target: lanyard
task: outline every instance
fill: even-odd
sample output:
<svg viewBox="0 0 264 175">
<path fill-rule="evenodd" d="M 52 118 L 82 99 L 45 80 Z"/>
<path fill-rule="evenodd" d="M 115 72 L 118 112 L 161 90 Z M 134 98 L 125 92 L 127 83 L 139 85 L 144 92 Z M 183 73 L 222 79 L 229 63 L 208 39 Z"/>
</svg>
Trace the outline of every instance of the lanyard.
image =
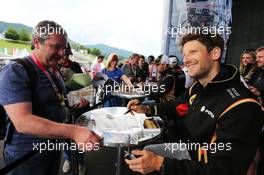
<svg viewBox="0 0 264 175">
<path fill-rule="evenodd" d="M 41 64 L 34 53 L 32 53 L 32 58 L 35 63 L 41 70 L 46 76 L 50 82 L 54 91 L 56 94 L 59 100 L 60 104 L 64 106 L 65 104 L 65 99 L 63 93 L 64 92 L 60 93 L 55 83 L 51 77 L 50 74 L 43 65 L 44 64 Z M 58 70 L 54 67 L 52 67 L 53 71 L 54 71 L 55 75 L 59 80 L 62 79 L 60 74 Z"/>
</svg>

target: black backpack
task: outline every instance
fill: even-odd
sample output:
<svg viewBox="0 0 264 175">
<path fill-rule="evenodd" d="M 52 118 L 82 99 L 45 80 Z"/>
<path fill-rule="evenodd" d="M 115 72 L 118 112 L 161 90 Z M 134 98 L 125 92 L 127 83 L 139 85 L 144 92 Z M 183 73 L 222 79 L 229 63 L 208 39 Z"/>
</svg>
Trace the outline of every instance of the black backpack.
<svg viewBox="0 0 264 175">
<path fill-rule="evenodd" d="M 4 140 L 7 141 L 12 134 L 14 127 L 12 123 L 8 117 L 7 118 L 6 112 L 2 105 L 0 103 L 0 140 Z M 20 58 L 22 59 L 16 59 L 12 60 L 22 65 L 25 69 L 28 75 L 29 79 L 29 85 L 30 83 L 32 97 L 33 97 L 33 93 L 35 89 L 37 82 L 37 76 L 36 71 L 29 59 L 25 58 Z"/>
</svg>

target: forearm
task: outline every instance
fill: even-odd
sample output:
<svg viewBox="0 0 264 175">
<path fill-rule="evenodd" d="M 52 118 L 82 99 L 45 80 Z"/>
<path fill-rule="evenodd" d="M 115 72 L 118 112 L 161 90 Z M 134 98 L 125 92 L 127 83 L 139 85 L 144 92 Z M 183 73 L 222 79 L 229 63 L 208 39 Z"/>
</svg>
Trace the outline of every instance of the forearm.
<svg viewBox="0 0 264 175">
<path fill-rule="evenodd" d="M 17 121 L 18 124 L 14 123 L 15 127 L 18 131 L 19 132 L 30 135 L 47 138 L 62 138 L 73 139 L 77 129 L 78 129 L 78 126 L 76 126 L 68 124 L 63 124 L 51 121 L 47 119 L 32 115 L 28 115 L 23 117 L 23 121 Z"/>
<path fill-rule="evenodd" d="M 130 80 L 126 75 L 124 75 L 120 78 L 125 82 L 125 84 L 132 87 L 133 85 Z"/>
<path fill-rule="evenodd" d="M 65 124 L 58 123 L 32 114 L 31 103 L 27 102 L 22 102 L 20 103 L 11 104 L 7 105 L 4 105 L 4 107 L 17 132 L 38 137 L 58 139 L 62 138 L 73 139 L 77 144 L 82 143 L 94 143 L 92 144 L 98 143 L 98 137 L 92 133 L 89 129 L 82 127 L 73 125 Z"/>
</svg>

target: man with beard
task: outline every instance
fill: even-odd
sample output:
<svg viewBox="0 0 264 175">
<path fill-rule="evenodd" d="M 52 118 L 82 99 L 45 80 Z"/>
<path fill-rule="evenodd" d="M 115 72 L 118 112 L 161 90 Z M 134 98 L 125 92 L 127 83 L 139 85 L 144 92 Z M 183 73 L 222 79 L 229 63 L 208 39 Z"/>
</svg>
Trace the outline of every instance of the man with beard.
<svg viewBox="0 0 264 175">
<path fill-rule="evenodd" d="M 134 54 L 133 53 L 129 59 L 129 63 L 124 65 L 123 64 L 122 70 L 127 77 L 129 78 L 132 83 L 137 83 L 137 79 L 136 75 L 137 77 L 138 63 L 139 55 L 135 53 Z"/>
<path fill-rule="evenodd" d="M 180 117 L 178 105 L 173 102 L 152 106 L 148 106 L 138 105 L 137 99 L 128 103 L 128 107 L 136 112 L 140 113 L 144 112 L 150 115 L 166 116 L 176 120 L 181 128 L 180 133 L 184 133 L 184 138 L 180 139 L 177 143 L 184 146 L 173 147 L 167 143 L 167 147 L 163 147 L 172 155 L 174 150 L 179 155 L 174 155 L 174 158 L 169 157 L 164 154 L 160 154 L 145 150 L 135 150 L 131 152 L 139 157 L 134 160 L 125 160 L 131 170 L 145 174 L 154 171 L 163 171 L 163 174 L 192 175 L 237 175 L 246 174 L 248 168 L 255 155 L 259 142 L 261 134 L 261 129 L 263 125 L 263 112 L 260 105 L 249 90 L 244 85 L 240 78 L 240 74 L 236 67 L 229 65 L 224 65 L 220 64 L 220 60 L 224 45 L 224 41 L 219 35 L 213 36 L 210 34 L 189 34 L 184 36 L 181 43 L 185 66 L 188 68 L 188 74 L 197 80 L 189 89 L 188 106 L 188 110 L 186 116 Z"/>
<path fill-rule="evenodd" d="M 172 72 L 171 68 L 169 66 L 169 57 L 165 55 L 159 55 L 154 61 L 158 72 L 159 74 L 158 80 L 156 88 L 150 87 L 150 91 L 149 98 L 151 100 L 155 100 L 155 103 L 168 102 L 166 101 L 174 100 L 178 97 L 175 90 L 175 77 Z"/>
<path fill-rule="evenodd" d="M 256 60 L 258 68 L 257 69 L 253 74 L 251 78 L 248 83 L 249 84 L 249 88 L 253 94 L 254 94 L 259 98 L 263 106 L 264 100 L 264 46 L 260 46 L 256 51 L 256 55 L 257 59 Z"/>
<path fill-rule="evenodd" d="M 32 38 L 32 54 L 24 58 L 24 62 L 28 62 L 31 66 L 37 78 L 34 87 L 30 81 L 32 75 L 28 74 L 27 70 L 23 65 L 13 61 L 1 69 L 0 76 L 0 103 L 4 108 L 8 116 L 9 120 L 7 127 L 4 152 L 5 163 L 9 164 L 34 149 L 39 149 L 38 145 L 45 145 L 46 149 L 51 144 L 58 144 L 56 139 L 71 139 L 75 141 L 77 145 L 85 145 L 90 144 L 93 148 L 98 142 L 98 137 L 86 128 L 68 124 L 62 124 L 65 116 L 67 115 L 64 97 L 65 95 L 65 89 L 62 78 L 57 68 L 58 61 L 64 56 L 67 43 L 67 35 L 63 28 L 58 24 L 52 21 L 41 21 L 36 25 Z M 60 151 L 56 150 L 45 151 L 35 156 L 11 171 L 10 174 L 23 175 L 31 175 L 35 174 L 44 175 L 48 174 L 52 175 L 58 174 L 60 163 Z M 84 106 L 83 102 L 80 102 L 79 107 Z"/>
</svg>

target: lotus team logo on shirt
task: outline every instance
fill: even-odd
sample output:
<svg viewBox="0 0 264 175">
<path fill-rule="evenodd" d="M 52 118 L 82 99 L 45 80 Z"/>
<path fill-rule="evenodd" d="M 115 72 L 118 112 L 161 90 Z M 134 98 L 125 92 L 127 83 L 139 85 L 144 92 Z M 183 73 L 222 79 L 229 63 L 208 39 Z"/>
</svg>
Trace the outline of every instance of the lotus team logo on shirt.
<svg viewBox="0 0 264 175">
<path fill-rule="evenodd" d="M 214 116 L 213 112 L 209 111 L 211 110 L 206 109 L 205 105 L 204 107 L 203 105 L 200 110 L 202 112 L 206 113 L 212 118 L 214 118 Z"/>
<path fill-rule="evenodd" d="M 202 112 L 206 111 L 205 110 L 205 106 L 202 106 L 201 111 Z"/>
</svg>

